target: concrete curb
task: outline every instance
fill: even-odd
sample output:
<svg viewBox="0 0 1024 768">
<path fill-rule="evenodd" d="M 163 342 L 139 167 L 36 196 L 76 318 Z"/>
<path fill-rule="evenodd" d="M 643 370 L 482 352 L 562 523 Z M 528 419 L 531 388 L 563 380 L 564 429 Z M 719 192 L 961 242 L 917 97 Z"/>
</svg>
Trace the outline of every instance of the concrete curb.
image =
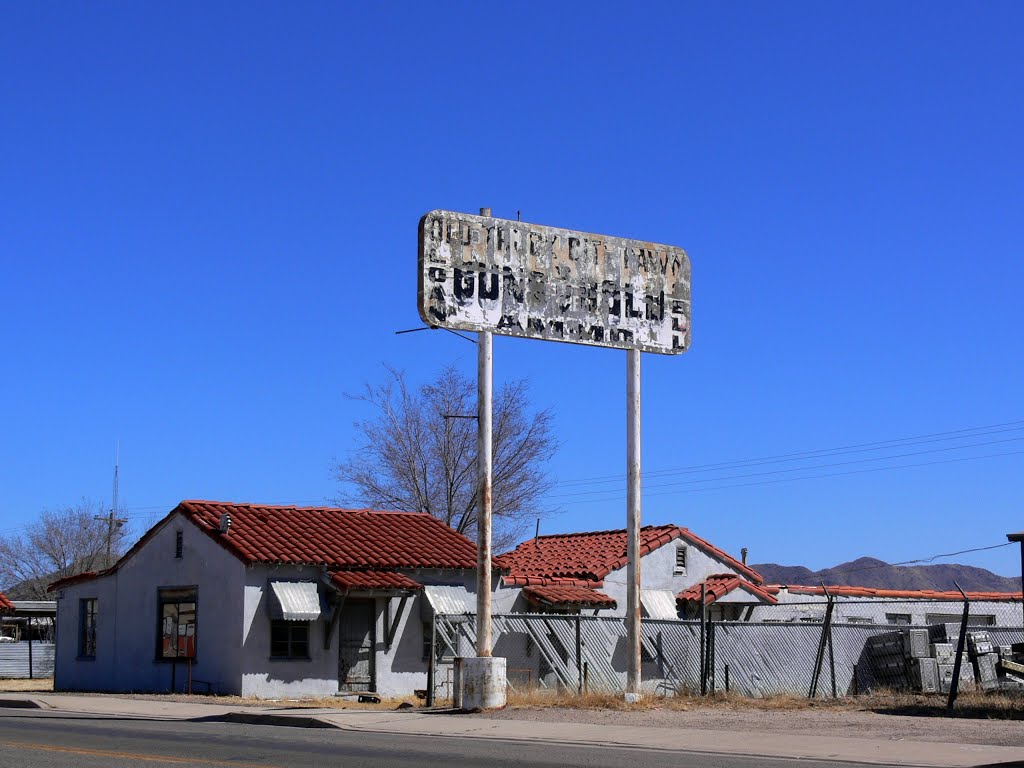
<svg viewBox="0 0 1024 768">
<path fill-rule="evenodd" d="M 32 699 L 18 699 L 0 698 L 0 708 L 33 709 L 50 709 L 50 707 L 43 702 Z"/>
<path fill-rule="evenodd" d="M 202 719 L 208 722 L 222 722 L 255 725 L 264 725 L 286 727 L 311 728 L 342 729 L 340 725 L 312 716 L 245 712 L 241 711 L 227 713 L 222 716 L 214 716 Z"/>
</svg>

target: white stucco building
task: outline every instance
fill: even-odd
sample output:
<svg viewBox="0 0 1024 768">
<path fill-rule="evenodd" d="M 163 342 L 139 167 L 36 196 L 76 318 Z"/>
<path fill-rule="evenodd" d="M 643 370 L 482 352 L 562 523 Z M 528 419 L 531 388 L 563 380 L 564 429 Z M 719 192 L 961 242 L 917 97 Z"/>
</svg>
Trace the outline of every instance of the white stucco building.
<svg viewBox="0 0 1024 768">
<path fill-rule="evenodd" d="M 463 604 L 475 601 L 476 544 L 427 514 L 183 501 L 109 570 L 66 578 L 50 587 L 57 599 L 55 690 L 138 691 L 203 691 L 264 697 L 323 695 L 349 690 L 399 696 L 426 687 L 427 668 L 424 627 L 433 609 L 426 587 L 456 594 Z"/>
<path fill-rule="evenodd" d="M 518 610 L 527 610 L 531 604 L 536 610 L 563 611 L 600 609 L 603 615 L 624 615 L 626 603 L 626 530 L 613 530 L 541 536 L 522 543 L 515 550 L 495 558 L 504 570 L 498 594 L 509 591 L 519 594 L 513 606 Z M 775 598 L 762 589 L 763 580 L 758 573 L 687 529 L 677 525 L 645 526 L 640 533 L 642 615 L 660 619 L 691 618 L 699 611 L 691 602 L 699 601 L 703 582 L 711 619 L 740 619 L 756 607 L 775 604 Z"/>
</svg>

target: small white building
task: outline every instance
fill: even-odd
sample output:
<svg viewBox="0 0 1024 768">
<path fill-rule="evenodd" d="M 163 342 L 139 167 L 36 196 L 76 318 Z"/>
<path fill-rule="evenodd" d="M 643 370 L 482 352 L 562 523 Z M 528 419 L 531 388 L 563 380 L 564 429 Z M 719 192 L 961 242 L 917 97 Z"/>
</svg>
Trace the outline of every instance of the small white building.
<svg viewBox="0 0 1024 768">
<path fill-rule="evenodd" d="M 514 592 L 513 610 L 563 611 L 601 610 L 604 615 L 624 616 L 626 606 L 626 530 L 617 530 L 540 536 L 522 543 L 512 551 L 495 558 L 505 572 L 497 595 Z M 642 615 L 657 619 L 693 618 L 699 612 L 690 605 L 694 593 L 698 603 L 703 583 L 711 617 L 715 619 L 740 619 L 756 607 L 775 604 L 775 598 L 761 587 L 763 580 L 758 573 L 684 527 L 671 525 L 646 526 L 640 530 L 641 593 Z"/>
<path fill-rule="evenodd" d="M 184 501 L 149 531 L 111 569 L 67 578 L 50 585 L 57 599 L 55 691 L 204 691 L 262 697 L 329 695 L 341 691 L 373 691 L 386 696 L 409 695 L 426 686 L 430 618 L 439 595 L 462 606 L 475 604 L 476 544 L 428 514 Z"/>
<path fill-rule="evenodd" d="M 771 608 L 763 608 L 754 612 L 755 621 L 823 622 L 829 595 L 834 599 L 833 622 L 840 623 L 892 625 L 926 625 L 961 622 L 964 598 L 958 591 L 918 590 L 900 590 L 842 585 L 827 586 L 789 585 L 766 585 L 765 590 L 776 598 L 777 604 Z M 969 621 L 971 626 L 1020 627 L 1022 623 L 1021 592 L 967 592 L 970 602 Z"/>
</svg>

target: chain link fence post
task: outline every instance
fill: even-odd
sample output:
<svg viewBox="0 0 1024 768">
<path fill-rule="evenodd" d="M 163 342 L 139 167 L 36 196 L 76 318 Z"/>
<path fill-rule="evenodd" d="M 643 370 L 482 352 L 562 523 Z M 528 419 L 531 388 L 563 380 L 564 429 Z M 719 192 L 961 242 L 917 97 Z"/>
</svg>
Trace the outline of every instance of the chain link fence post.
<svg viewBox="0 0 1024 768">
<path fill-rule="evenodd" d="M 959 679 L 962 663 L 962 656 L 964 651 L 969 614 L 970 602 L 967 595 L 954 580 L 954 585 L 963 597 L 964 602 L 961 622 L 958 639 L 956 654 L 954 661 L 953 676 L 950 685 L 950 690 L 946 708 L 947 715 L 952 714 L 959 687 Z"/>
</svg>

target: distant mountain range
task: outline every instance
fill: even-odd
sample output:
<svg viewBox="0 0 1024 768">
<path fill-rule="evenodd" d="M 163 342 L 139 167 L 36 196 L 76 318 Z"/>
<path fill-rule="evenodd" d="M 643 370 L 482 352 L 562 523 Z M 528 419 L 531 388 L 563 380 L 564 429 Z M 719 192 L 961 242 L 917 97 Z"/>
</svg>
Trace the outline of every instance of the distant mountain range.
<svg viewBox="0 0 1024 768">
<path fill-rule="evenodd" d="M 864 557 L 816 572 L 802 566 L 787 566 L 770 563 L 751 565 L 770 584 L 817 585 L 823 582 L 827 585 L 842 585 L 889 589 L 914 590 L 954 590 L 954 580 L 966 591 L 987 591 L 1010 592 L 1021 591 L 1021 579 L 1017 577 L 1003 577 L 982 568 L 955 564 L 895 566 L 874 558 Z"/>
</svg>

